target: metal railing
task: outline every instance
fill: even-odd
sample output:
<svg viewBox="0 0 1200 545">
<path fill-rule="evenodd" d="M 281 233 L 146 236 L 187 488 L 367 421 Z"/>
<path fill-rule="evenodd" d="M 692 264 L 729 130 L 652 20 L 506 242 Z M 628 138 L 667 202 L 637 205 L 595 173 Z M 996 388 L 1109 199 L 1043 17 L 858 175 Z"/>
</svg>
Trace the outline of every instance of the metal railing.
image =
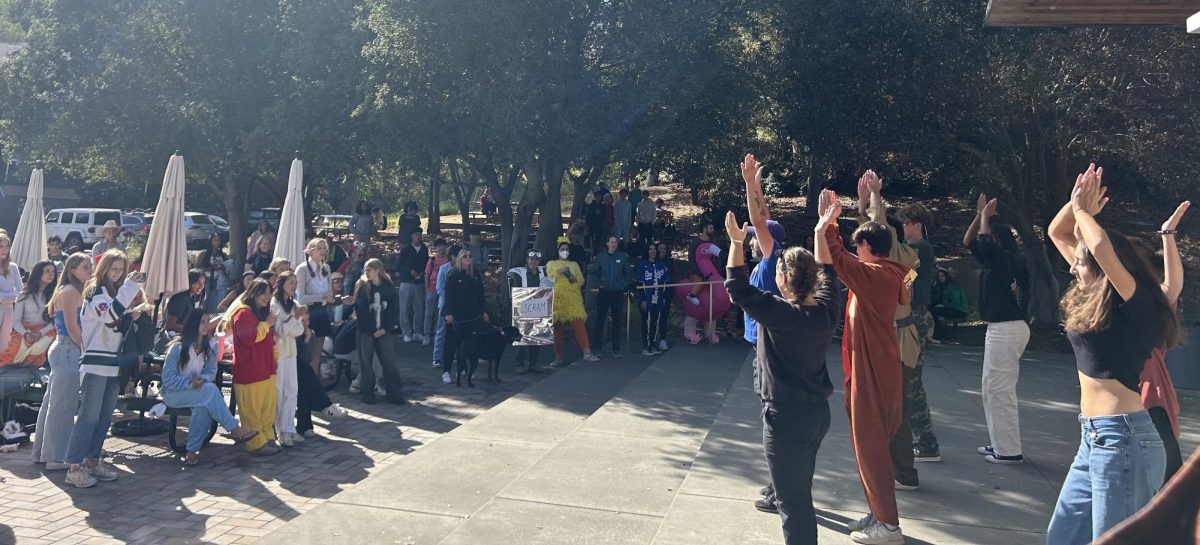
<svg viewBox="0 0 1200 545">
<path fill-rule="evenodd" d="M 689 282 L 665 284 L 635 285 L 633 289 L 639 289 L 643 290 L 673 288 L 686 286 L 691 287 L 703 285 L 708 287 L 709 294 L 708 303 L 709 309 L 708 316 L 712 318 L 713 310 L 713 284 L 723 284 L 724 280 L 717 281 Z M 632 318 L 631 309 L 632 305 L 626 304 L 626 319 L 625 330 L 626 334 L 625 345 L 628 348 L 630 340 Z M 603 346 L 603 339 L 595 340 L 596 346 Z M 599 292 L 600 288 L 592 288 L 587 291 L 595 293 Z M 633 293 L 628 293 L 629 297 L 633 299 Z M 597 316 L 596 319 L 606 319 L 603 317 Z"/>
</svg>

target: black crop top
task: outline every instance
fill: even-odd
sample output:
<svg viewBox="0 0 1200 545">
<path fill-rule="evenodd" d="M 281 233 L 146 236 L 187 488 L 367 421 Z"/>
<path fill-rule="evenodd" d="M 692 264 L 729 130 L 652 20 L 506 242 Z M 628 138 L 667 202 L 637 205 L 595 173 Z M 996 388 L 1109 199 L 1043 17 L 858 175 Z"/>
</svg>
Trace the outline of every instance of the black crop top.
<svg viewBox="0 0 1200 545">
<path fill-rule="evenodd" d="M 1139 378 L 1145 362 L 1154 348 L 1158 346 L 1162 337 L 1161 320 L 1155 317 L 1154 290 L 1162 289 L 1158 286 L 1139 283 L 1131 300 L 1119 302 L 1113 312 L 1109 326 L 1104 330 L 1082 333 L 1067 330 L 1067 336 L 1076 356 L 1078 371 L 1089 377 L 1100 379 L 1114 379 L 1134 392 L 1139 392 Z"/>
</svg>

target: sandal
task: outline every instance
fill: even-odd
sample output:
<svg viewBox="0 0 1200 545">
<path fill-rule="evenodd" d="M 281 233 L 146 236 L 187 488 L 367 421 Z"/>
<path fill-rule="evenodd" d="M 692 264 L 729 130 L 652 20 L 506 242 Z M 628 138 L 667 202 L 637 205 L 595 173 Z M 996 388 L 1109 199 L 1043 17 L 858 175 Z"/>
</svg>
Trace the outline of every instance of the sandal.
<svg viewBox="0 0 1200 545">
<path fill-rule="evenodd" d="M 194 466 L 198 465 L 199 461 L 199 452 L 190 452 L 186 454 L 184 461 L 187 466 Z"/>
<path fill-rule="evenodd" d="M 234 441 L 234 445 L 240 445 L 254 438 L 260 432 L 253 430 L 248 430 L 240 435 L 228 434 L 222 435 L 225 437 Z"/>
</svg>

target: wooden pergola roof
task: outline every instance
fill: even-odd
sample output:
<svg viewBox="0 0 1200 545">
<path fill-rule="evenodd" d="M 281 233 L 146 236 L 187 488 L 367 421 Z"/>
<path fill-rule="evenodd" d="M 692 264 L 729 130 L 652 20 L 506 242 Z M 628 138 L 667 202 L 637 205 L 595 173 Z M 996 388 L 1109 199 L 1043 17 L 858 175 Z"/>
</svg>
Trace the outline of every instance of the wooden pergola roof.
<svg viewBox="0 0 1200 545">
<path fill-rule="evenodd" d="M 1200 11 L 1200 0 L 989 0 L 986 17 L 986 26 L 1006 26 L 1147 25 L 1179 28 L 1183 31 L 1187 26 L 1187 19 Z"/>
</svg>

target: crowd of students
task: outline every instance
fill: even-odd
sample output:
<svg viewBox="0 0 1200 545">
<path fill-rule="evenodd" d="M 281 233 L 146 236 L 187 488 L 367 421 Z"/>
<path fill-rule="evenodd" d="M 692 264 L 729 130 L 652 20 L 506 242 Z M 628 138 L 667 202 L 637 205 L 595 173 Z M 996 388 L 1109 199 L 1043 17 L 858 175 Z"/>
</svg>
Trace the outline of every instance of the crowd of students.
<svg viewBox="0 0 1200 545">
<path fill-rule="evenodd" d="M 167 407 L 191 409 L 186 463 L 195 464 L 213 421 L 253 455 L 273 455 L 313 436 L 312 412 L 334 419 L 347 412 L 329 399 L 321 385 L 323 346 L 349 336 L 361 371 L 351 388 L 366 403 L 405 403 L 396 354 L 396 342 L 431 344 L 433 364 L 447 385 L 464 362 L 463 342 L 492 323 L 485 300 L 486 249 L 475 230 L 459 245 L 437 236 L 429 249 L 414 205 L 405 209 L 395 280 L 380 259 L 368 259 L 371 237 L 357 225 L 352 255 L 321 237 L 309 240 L 302 264 L 269 258 L 274 237 L 265 223 L 250 236 L 245 270 L 238 281 L 227 280 L 229 258 L 215 235 L 189 272 L 189 287 L 164 302 L 160 330 L 148 316 L 153 309 L 121 247 L 105 246 L 99 255 L 61 254 L 59 241 L 50 239 L 53 260 L 36 263 L 24 280 L 9 256 L 12 240 L 0 232 L 0 360 L 25 362 L 3 370 L 7 378 L 46 362 L 51 367 L 31 456 L 48 471 L 67 470 L 66 482 L 81 488 L 119 477 L 103 460 L 103 445 L 118 396 L 147 367 L 151 351 L 164 352 L 161 395 Z M 780 515 L 787 544 L 816 542 L 817 521 L 811 495 L 816 456 L 830 424 L 831 381 L 824 357 L 840 324 L 845 400 L 851 443 L 870 513 L 847 525 L 852 541 L 867 544 L 903 543 L 895 492 L 920 487 L 915 463 L 942 460 L 922 379 L 923 352 L 939 321 L 966 318 L 966 296 L 949 269 L 939 269 L 927 233 L 935 218 L 918 203 L 899 210 L 899 230 L 888 221 L 881 177 L 869 170 L 858 180 L 858 224 L 846 248 L 837 222 L 843 207 L 836 193 L 822 191 L 810 247 L 784 247 L 785 231 L 771 216 L 761 186 L 762 166 L 749 154 L 741 166 L 751 222 L 741 224 L 728 213 L 725 289 L 745 317 L 745 340 L 756 346 L 755 389 L 762 401 L 764 448 L 771 480 L 754 506 Z M 1164 364 L 1164 351 L 1182 341 L 1177 309 L 1184 274 L 1174 235 L 1190 204 L 1183 202 L 1161 226 L 1162 255 L 1096 221 L 1108 202 L 1101 169 L 1092 166 L 1080 176 L 1047 233 L 1076 279 L 1061 301 L 1067 337 L 1075 352 L 1080 383 L 1080 447 L 1064 483 L 1048 531 L 1049 544 L 1087 543 L 1136 513 L 1180 467 L 1178 402 Z M 573 334 L 586 362 L 598 361 L 602 344 L 611 341 L 610 357 L 619 358 L 626 303 L 640 311 L 642 355 L 667 350 L 667 326 L 676 275 L 666 242 L 653 237 L 662 218 L 637 186 L 614 195 L 603 186 L 586 200 L 583 218 L 558 239 L 553 259 L 529 249 L 524 265 L 505 271 L 509 287 L 553 289 L 553 368 L 565 365 L 566 335 Z M 977 312 L 986 325 L 981 392 L 989 438 L 976 450 L 984 462 L 1005 465 L 1024 463 L 1016 390 L 1020 361 L 1029 339 L 1029 276 L 1017 237 L 996 219 L 999 200 L 981 195 L 962 243 L 981 267 Z M 233 417 L 216 382 L 218 362 L 228 353 L 240 417 Z M 517 373 L 538 372 L 537 347 L 518 349 Z M 712 243 L 716 233 L 706 229 L 702 241 Z M 747 271 L 747 252 L 758 262 Z M 363 204 L 355 217 L 370 215 Z"/>
<path fill-rule="evenodd" d="M 919 487 L 913 462 L 941 460 L 921 379 L 921 353 L 930 334 L 931 313 L 962 320 L 966 313 L 965 297 L 947 270 L 936 270 L 925 236 L 933 215 L 919 204 L 902 208 L 903 242 L 885 217 L 881 179 L 869 170 L 859 181 L 859 225 L 851 237 L 854 253 L 845 248 L 837 221 L 843 209 L 836 193 L 822 192 L 813 248 L 791 248 L 766 254 L 748 275 L 744 261 L 745 245 L 771 244 L 769 211 L 761 190 L 761 165 L 748 155 L 742 167 L 752 228 L 728 214 L 725 228 L 730 240 L 727 284 L 732 301 L 757 323 L 755 388 L 763 403 L 764 449 L 772 480 L 755 507 L 780 515 L 787 544 L 817 543 L 817 516 L 811 501 L 815 459 L 830 422 L 828 399 L 833 390 L 824 358 L 841 314 L 838 285 L 848 288 L 842 344 L 845 398 L 851 442 L 870 513 L 846 526 L 854 543 L 872 544 L 904 543 L 894 491 Z M 1161 258 L 1135 240 L 1099 225 L 1095 218 L 1107 204 L 1101 170 L 1092 166 L 1077 178 L 1070 201 L 1061 208 L 1048 233 L 1076 279 L 1062 299 L 1065 330 L 1075 352 L 1080 383 L 1080 446 L 1063 486 L 1048 529 L 1047 544 L 1086 544 L 1135 514 L 1180 467 L 1178 403 L 1163 361 L 1163 351 L 1180 343 L 1182 332 L 1175 307 L 1184 277 L 1174 235 L 1190 203 L 1182 203 L 1161 228 Z M 982 195 L 963 242 L 981 266 L 979 313 L 987 324 L 982 387 L 988 442 L 976 450 L 985 462 L 1006 465 L 1023 463 L 1016 394 L 1020 358 L 1028 341 L 1029 278 L 1018 242 L 1007 226 L 994 224 L 998 202 Z"/>
</svg>

